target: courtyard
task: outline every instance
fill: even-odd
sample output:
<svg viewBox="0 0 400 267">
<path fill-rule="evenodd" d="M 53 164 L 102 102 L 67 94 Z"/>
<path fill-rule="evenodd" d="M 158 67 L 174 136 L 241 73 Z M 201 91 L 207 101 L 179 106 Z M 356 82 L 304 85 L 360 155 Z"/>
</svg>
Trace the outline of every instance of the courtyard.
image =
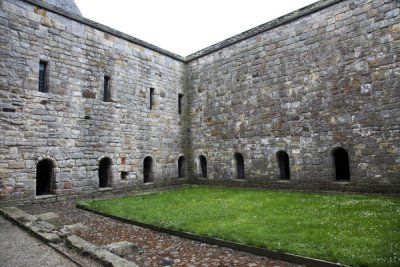
<svg viewBox="0 0 400 267">
<path fill-rule="evenodd" d="M 367 195 L 336 193 L 308 193 L 251 189 L 194 186 L 163 192 L 103 200 L 84 201 L 82 205 L 92 209 L 117 216 L 167 228 L 274 250 L 355 266 L 394 266 L 399 263 L 400 239 L 399 227 L 400 223 L 400 199 L 396 196 Z"/>
</svg>

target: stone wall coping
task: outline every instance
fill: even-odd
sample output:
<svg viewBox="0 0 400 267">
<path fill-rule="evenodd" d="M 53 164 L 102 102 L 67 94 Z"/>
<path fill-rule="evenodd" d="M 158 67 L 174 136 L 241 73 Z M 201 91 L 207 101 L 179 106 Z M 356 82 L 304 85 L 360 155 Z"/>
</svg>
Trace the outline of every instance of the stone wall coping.
<svg viewBox="0 0 400 267">
<path fill-rule="evenodd" d="M 23 1 L 40 7 L 65 17 L 89 26 L 104 32 L 126 40 L 154 51 L 184 63 L 188 63 L 197 59 L 244 40 L 287 23 L 299 18 L 316 12 L 327 7 L 343 1 L 345 0 L 321 0 L 302 8 L 255 27 L 243 32 L 210 46 L 196 52 L 185 57 L 176 54 L 166 50 L 142 40 L 129 35 L 97 22 L 50 4 L 37 0 L 21 0 Z"/>
<path fill-rule="evenodd" d="M 28 3 L 45 9 L 49 11 L 57 14 L 72 20 L 94 28 L 96 29 L 115 36 L 144 47 L 179 61 L 182 62 L 186 62 L 185 57 L 175 54 L 159 47 L 139 39 L 119 31 L 112 28 L 79 15 L 56 6 L 47 3 L 43 1 L 37 0 L 21 0 Z"/>
<path fill-rule="evenodd" d="M 238 34 L 231 37 L 215 44 L 187 56 L 186 58 L 186 62 L 190 62 L 202 57 L 239 42 L 264 32 L 280 26 L 302 17 L 318 11 L 325 8 L 345 0 L 321 0 L 319 1 L 299 9 L 277 18 L 273 20 L 260 25 Z"/>
</svg>

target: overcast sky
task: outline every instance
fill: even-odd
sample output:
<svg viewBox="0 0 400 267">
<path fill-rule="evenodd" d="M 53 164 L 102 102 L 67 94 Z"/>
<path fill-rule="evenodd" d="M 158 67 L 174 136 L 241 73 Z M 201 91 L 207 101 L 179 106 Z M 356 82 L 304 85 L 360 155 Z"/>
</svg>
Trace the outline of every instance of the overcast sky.
<svg viewBox="0 0 400 267">
<path fill-rule="evenodd" d="M 143 0 L 139 1 L 133 0 L 75 0 L 84 17 L 91 19 L 177 54 L 185 56 L 237 34 L 286 14 L 317 1 L 313 0 L 203 0 Z"/>
</svg>

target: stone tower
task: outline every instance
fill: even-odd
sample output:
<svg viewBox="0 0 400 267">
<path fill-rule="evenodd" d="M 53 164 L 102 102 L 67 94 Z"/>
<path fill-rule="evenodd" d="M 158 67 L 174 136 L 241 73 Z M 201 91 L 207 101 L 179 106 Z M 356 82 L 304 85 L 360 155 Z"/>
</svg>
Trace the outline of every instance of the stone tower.
<svg viewBox="0 0 400 267">
<path fill-rule="evenodd" d="M 43 0 L 49 4 L 56 6 L 68 11 L 76 14 L 82 16 L 82 15 L 79 9 L 74 0 Z"/>
</svg>

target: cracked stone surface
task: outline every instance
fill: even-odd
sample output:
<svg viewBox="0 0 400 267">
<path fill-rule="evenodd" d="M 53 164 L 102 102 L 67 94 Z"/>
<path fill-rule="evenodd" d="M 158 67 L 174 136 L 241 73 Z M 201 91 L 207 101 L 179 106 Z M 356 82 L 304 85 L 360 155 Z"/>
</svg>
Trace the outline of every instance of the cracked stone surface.
<svg viewBox="0 0 400 267">
<path fill-rule="evenodd" d="M 56 213 L 64 224 L 70 224 L 81 223 L 90 228 L 89 231 L 78 233 L 79 237 L 92 243 L 99 247 L 122 241 L 130 242 L 138 248 L 124 258 L 133 261 L 140 266 L 230 266 L 249 266 L 256 267 L 260 266 L 271 267 L 279 267 L 300 266 L 295 264 L 242 252 L 177 237 L 124 223 L 97 215 L 75 208 L 74 204 L 65 204 L 58 203 L 54 204 L 33 205 L 22 208 L 30 213 L 34 214 L 46 212 L 50 211 Z"/>
</svg>

